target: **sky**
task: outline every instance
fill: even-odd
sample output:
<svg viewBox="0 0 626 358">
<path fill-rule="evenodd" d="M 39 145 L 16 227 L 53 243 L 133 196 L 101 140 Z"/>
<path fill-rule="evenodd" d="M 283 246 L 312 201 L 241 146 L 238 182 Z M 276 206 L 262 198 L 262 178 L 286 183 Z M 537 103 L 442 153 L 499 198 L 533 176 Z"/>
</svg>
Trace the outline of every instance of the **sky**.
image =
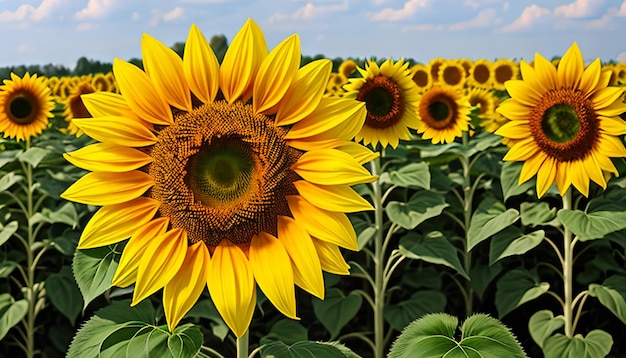
<svg viewBox="0 0 626 358">
<path fill-rule="evenodd" d="M 339 57 L 412 59 L 423 64 L 434 58 L 461 58 L 494 60 L 499 58 L 524 59 L 531 62 L 536 52 L 549 59 L 562 55 L 573 42 L 577 42 L 587 62 L 597 58 L 626 62 L 626 0 L 275 0 L 26 0 L 0 0 L 0 23 L 1 39 L 0 66 L 57 64 L 73 68 L 80 57 L 112 63 L 114 58 L 128 59 L 141 56 L 141 37 L 143 33 L 149 34 L 168 46 L 185 41 L 191 24 L 195 22 L 208 40 L 214 35 L 225 35 L 229 42 L 249 17 L 262 28 L 270 49 L 292 34 L 299 33 L 302 54 L 312 56 L 321 54 L 329 58 Z"/>
</svg>

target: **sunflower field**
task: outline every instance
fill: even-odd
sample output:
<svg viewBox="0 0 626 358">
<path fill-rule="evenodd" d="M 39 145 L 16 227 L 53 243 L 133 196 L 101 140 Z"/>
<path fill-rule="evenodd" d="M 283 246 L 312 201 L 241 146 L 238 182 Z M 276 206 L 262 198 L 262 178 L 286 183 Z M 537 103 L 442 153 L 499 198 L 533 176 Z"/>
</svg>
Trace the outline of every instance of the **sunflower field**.
<svg viewBox="0 0 626 358">
<path fill-rule="evenodd" d="M 274 48 L 268 48 L 262 29 L 249 19 L 227 45 L 224 37 L 210 40 L 193 24 L 183 45 L 170 48 L 149 35 L 142 36 L 142 60 L 114 60 L 109 71 L 57 76 L 26 71 L 9 73 L 0 87 L 0 307 L 0 357 L 348 357 L 626 357 L 626 96 L 626 64 L 596 60 L 586 64 L 576 42 L 562 56 L 550 60 L 537 53 L 531 61 L 512 59 L 433 59 L 426 64 L 407 59 L 336 59 L 302 56 L 298 34 L 289 36 Z"/>
</svg>

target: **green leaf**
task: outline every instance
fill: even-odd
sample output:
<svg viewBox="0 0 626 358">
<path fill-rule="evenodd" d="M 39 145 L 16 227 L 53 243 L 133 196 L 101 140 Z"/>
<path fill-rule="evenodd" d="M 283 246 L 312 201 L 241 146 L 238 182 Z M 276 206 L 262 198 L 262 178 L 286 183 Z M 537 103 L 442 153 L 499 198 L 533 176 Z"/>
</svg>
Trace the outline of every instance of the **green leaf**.
<svg viewBox="0 0 626 358">
<path fill-rule="evenodd" d="M 394 184 L 403 187 L 417 187 L 429 190 L 430 186 L 431 177 L 428 164 L 424 162 L 420 162 L 418 163 L 412 163 L 403 167 L 398 170 L 389 172 L 390 181 Z"/>
<path fill-rule="evenodd" d="M 418 225 L 426 220 L 440 215 L 444 208 L 449 206 L 445 201 L 444 195 L 429 191 L 420 191 L 413 195 L 407 203 L 392 201 L 386 206 L 385 210 L 391 221 L 408 230 L 414 229 Z"/>
<path fill-rule="evenodd" d="M 440 312 L 444 310 L 446 303 L 446 296 L 439 291 L 429 290 L 421 290 L 412 294 L 408 300 L 402 301 L 397 304 L 386 304 L 384 308 L 384 318 L 393 328 L 399 331 L 406 327 L 409 323 L 426 314 Z"/>
<path fill-rule="evenodd" d="M 482 201 L 472 216 L 468 232 L 468 239 L 467 252 L 471 251 L 476 245 L 514 223 L 519 219 L 519 212 L 514 209 L 505 210 L 504 204 L 493 197 L 488 197 Z"/>
<path fill-rule="evenodd" d="M 21 162 L 25 162 L 30 164 L 35 169 L 43 159 L 49 152 L 49 151 L 43 148 L 37 147 L 32 147 L 27 150 L 23 152 L 18 155 L 18 160 Z"/>
<path fill-rule="evenodd" d="M 609 210 L 600 210 L 586 213 L 580 210 L 560 209 L 557 214 L 558 219 L 562 222 L 564 226 L 580 237 L 579 238 L 580 241 L 599 239 L 612 232 L 626 228 L 626 211 L 622 210 L 617 211 Z"/>
<path fill-rule="evenodd" d="M 37 213 L 31 217 L 30 221 L 31 225 L 36 224 L 40 222 L 51 223 L 63 223 L 68 225 L 74 228 L 77 226 L 79 220 L 78 218 L 78 214 L 73 203 L 69 202 L 65 202 L 61 207 L 54 210 L 47 208 L 43 208 L 42 213 Z"/>
<path fill-rule="evenodd" d="M 326 296 L 324 300 L 320 300 L 316 298 L 312 298 L 313 309 L 316 316 L 324 326 L 331 333 L 331 339 L 337 337 L 341 330 L 356 314 L 361 307 L 362 297 L 355 293 L 351 293 L 345 296 L 343 292 L 336 288 L 332 288 L 326 292 Z"/>
<path fill-rule="evenodd" d="M 347 358 L 351 356 L 345 354 L 339 349 L 331 344 L 322 343 L 322 342 L 303 341 L 288 345 L 282 342 L 276 342 L 266 345 L 261 348 L 261 357 L 274 358 L 302 358 L 306 357 L 343 358 Z"/>
<path fill-rule="evenodd" d="M 0 168 L 4 167 L 3 166 L 16 160 L 16 159 L 22 151 L 20 150 L 3 150 L 5 151 L 0 150 Z"/>
<path fill-rule="evenodd" d="M 490 265 L 473 264 L 469 272 L 470 280 L 472 287 L 479 297 L 482 297 L 485 291 L 494 278 L 498 276 L 503 269 L 503 267 L 498 261 L 496 264 Z"/>
<path fill-rule="evenodd" d="M 22 176 L 16 175 L 12 172 L 10 172 L 6 174 L 1 178 L 0 179 L 0 192 L 3 192 L 10 188 L 12 185 L 24 179 Z"/>
<path fill-rule="evenodd" d="M 557 334 L 546 339 L 544 343 L 543 351 L 546 358 L 561 358 L 565 357 L 574 358 L 605 358 L 609 353 L 613 344 L 613 340 L 610 334 L 598 329 L 590 331 L 584 338 L 580 333 L 570 338 L 562 334 Z"/>
<path fill-rule="evenodd" d="M 538 246 L 543 240 L 545 236 L 545 232 L 542 230 L 538 230 L 531 233 L 522 235 L 519 229 L 514 227 L 508 227 L 503 230 L 494 236 L 490 243 L 490 251 L 489 256 L 491 265 L 505 257 L 516 255 L 521 255 Z"/>
<path fill-rule="evenodd" d="M 17 262 L 11 261 L 6 261 L 6 260 L 0 262 L 0 278 L 4 278 L 8 277 L 11 273 L 17 266 Z"/>
<path fill-rule="evenodd" d="M 436 313 L 427 315 L 413 322 L 405 328 L 393 344 L 388 358 L 411 358 L 415 357 L 426 358 L 457 357 L 488 357 L 492 358 L 501 357 L 526 357 L 520 345 L 509 329 L 496 319 L 483 314 L 479 314 L 468 317 L 461 327 L 461 338 L 459 342 L 455 339 L 458 322 L 457 318 L 445 313 Z"/>
<path fill-rule="evenodd" d="M 223 341 L 226 337 L 229 332 L 230 332 L 230 328 L 226 324 L 217 310 L 211 299 L 200 299 L 184 317 L 190 317 L 203 318 L 209 320 L 211 328 L 213 335 L 217 337 Z"/>
<path fill-rule="evenodd" d="M 0 246 L 2 245 L 10 239 L 12 235 L 16 232 L 19 226 L 17 221 L 11 221 L 11 222 L 4 226 L 0 229 Z"/>
<path fill-rule="evenodd" d="M 538 297 L 547 292 L 550 286 L 548 282 L 539 282 L 537 273 L 520 269 L 513 269 L 502 276 L 498 281 L 496 285 L 497 290 L 495 297 L 495 303 L 500 318 L 503 317 L 514 309 L 525 303 Z"/>
<path fill-rule="evenodd" d="M 375 227 L 373 225 L 366 228 L 358 234 L 357 241 L 359 249 L 359 250 L 366 246 L 372 238 L 373 238 L 377 231 Z"/>
<path fill-rule="evenodd" d="M 398 252 L 407 258 L 421 260 L 431 263 L 444 265 L 453 269 L 466 278 L 469 278 L 460 261 L 458 255 L 458 251 L 455 246 L 451 243 L 439 232 L 432 232 L 425 236 L 421 236 L 411 232 L 400 239 Z"/>
<path fill-rule="evenodd" d="M 552 335 L 554 331 L 564 326 L 564 317 L 561 315 L 554 317 L 553 313 L 549 310 L 541 310 L 532 315 L 528 323 L 530 335 L 537 345 L 542 348 L 546 339 Z"/>
<path fill-rule="evenodd" d="M 308 338 L 308 333 L 306 328 L 299 322 L 289 319 L 282 319 L 273 324 L 268 334 L 260 339 L 260 344 L 263 345 L 278 341 L 288 344 L 292 344 L 301 341 L 306 341 Z"/>
<path fill-rule="evenodd" d="M 545 202 L 540 202 L 534 203 L 525 202 L 520 204 L 520 211 L 521 221 L 522 225 L 534 227 L 540 225 L 546 225 L 556 217 L 557 209 L 555 208 L 550 208 L 549 204 Z"/>
<path fill-rule="evenodd" d="M 504 162 L 502 166 L 501 175 L 500 177 L 504 200 L 506 200 L 512 196 L 518 195 L 526 192 L 532 188 L 535 184 L 535 178 L 531 179 L 519 185 L 519 179 L 523 163 L 521 162 Z"/>
<path fill-rule="evenodd" d="M 11 328 L 20 322 L 27 312 L 28 308 L 28 303 L 26 299 L 15 301 L 11 295 L 7 293 L 0 294 L 0 340 L 2 340 Z"/>
<path fill-rule="evenodd" d="M 82 294 L 84 302 L 83 310 L 95 298 L 109 289 L 121 255 L 120 244 L 104 247 L 92 249 L 76 250 L 73 261 L 72 267 L 75 279 Z"/>
<path fill-rule="evenodd" d="M 59 273 L 53 273 L 45 280 L 46 294 L 55 308 L 63 314 L 74 324 L 78 315 L 81 311 L 83 305 L 81 293 L 72 275 L 70 268 L 67 266 L 63 266 Z"/>
<path fill-rule="evenodd" d="M 600 303 L 614 314 L 626 325 L 626 302 L 621 293 L 607 285 L 608 278 L 604 285 L 590 284 L 588 288 L 588 292 L 591 297 L 597 297 Z M 612 276 L 609 282 L 610 285 L 626 284 L 626 279 L 622 276 Z"/>
</svg>

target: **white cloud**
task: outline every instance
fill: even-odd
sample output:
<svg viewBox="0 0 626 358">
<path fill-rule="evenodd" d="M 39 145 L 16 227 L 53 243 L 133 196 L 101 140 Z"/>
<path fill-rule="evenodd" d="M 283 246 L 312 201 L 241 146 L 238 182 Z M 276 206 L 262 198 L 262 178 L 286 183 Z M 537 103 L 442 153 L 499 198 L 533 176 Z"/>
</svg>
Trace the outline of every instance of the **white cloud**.
<svg viewBox="0 0 626 358">
<path fill-rule="evenodd" d="M 320 6 L 316 5 L 311 2 L 307 2 L 304 6 L 298 9 L 290 16 L 294 19 L 306 19 L 308 20 L 318 18 L 329 13 L 344 11 L 348 11 L 348 2 L 349 1 L 345 0 L 338 4 L 324 5 Z"/>
<path fill-rule="evenodd" d="M 617 15 L 622 17 L 626 17 L 626 0 L 624 0 L 620 7 L 618 12 Z"/>
<path fill-rule="evenodd" d="M 479 12 L 477 16 L 470 20 L 463 22 L 456 23 L 449 26 L 449 30 L 456 31 L 485 27 L 500 23 L 500 20 L 497 16 L 497 11 L 494 9 L 486 9 Z"/>
<path fill-rule="evenodd" d="M 405 19 L 417 13 L 420 8 L 426 8 L 429 4 L 429 0 L 407 0 L 401 9 L 396 10 L 389 8 L 385 8 L 378 12 L 370 15 L 370 19 L 373 21 L 392 21 L 390 22 L 399 21 Z"/>
<path fill-rule="evenodd" d="M 94 27 L 92 23 L 79 23 L 76 28 L 79 31 L 86 31 L 90 30 Z"/>
<path fill-rule="evenodd" d="M 115 6 L 115 0 L 89 0 L 87 6 L 79 11 L 75 13 L 74 17 L 79 20 L 92 19 L 103 18 L 109 12 L 111 8 Z"/>
<path fill-rule="evenodd" d="M 167 22 L 169 21 L 173 21 L 178 20 L 183 18 L 183 16 L 184 10 L 180 7 L 175 7 L 174 9 L 168 12 L 163 15 L 163 20 Z"/>
<path fill-rule="evenodd" d="M 36 8 L 29 4 L 20 5 L 16 10 L 12 12 L 8 10 L 2 11 L 0 14 L 0 21 L 22 21 L 26 20 L 39 21 L 49 16 L 55 8 L 63 3 L 63 0 L 43 0 L 40 5 Z"/>
<path fill-rule="evenodd" d="M 613 20 L 615 15 L 613 11 L 609 11 L 601 17 L 597 19 L 591 20 L 584 24 L 584 29 L 597 30 L 602 30 L 611 29 L 615 27 L 615 21 Z"/>
<path fill-rule="evenodd" d="M 556 7 L 553 14 L 566 18 L 571 18 L 576 19 L 587 18 L 597 16 L 600 12 L 604 10 L 605 6 L 605 0 L 575 0 L 574 2 L 564 5 Z"/>
<path fill-rule="evenodd" d="M 513 32 L 522 30 L 526 30 L 530 28 L 538 23 L 542 23 L 551 17 L 551 13 L 549 9 L 538 6 L 536 4 L 532 4 L 524 9 L 519 17 L 510 24 L 499 30 L 505 32 Z"/>
<path fill-rule="evenodd" d="M 626 52 L 623 52 L 618 55 L 617 56 L 616 61 L 621 62 L 626 62 Z"/>
</svg>

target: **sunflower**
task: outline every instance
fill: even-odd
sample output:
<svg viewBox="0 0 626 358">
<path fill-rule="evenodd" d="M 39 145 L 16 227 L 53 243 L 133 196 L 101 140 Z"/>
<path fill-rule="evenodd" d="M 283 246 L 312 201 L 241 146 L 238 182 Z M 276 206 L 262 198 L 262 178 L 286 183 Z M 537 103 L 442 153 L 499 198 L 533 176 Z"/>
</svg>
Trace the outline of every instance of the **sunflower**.
<svg viewBox="0 0 626 358">
<path fill-rule="evenodd" d="M 28 72 L 22 78 L 11 72 L 11 79 L 5 79 L 0 87 L 0 132 L 3 133 L 4 138 L 17 138 L 17 140 L 28 140 L 32 137 L 41 134 L 48 125 L 48 119 L 53 117 L 52 111 L 54 103 L 50 94 L 50 90 L 44 77 L 37 77 L 37 73 L 31 76 Z"/>
<path fill-rule="evenodd" d="M 150 35 L 142 35 L 143 69 L 116 58 L 112 68 L 121 93 L 99 92 L 83 96 L 83 101 L 94 119 L 74 119 L 76 125 L 98 142 L 65 155 L 68 161 L 91 172 L 78 180 L 62 194 L 63 198 L 86 204 L 102 206 L 89 221 L 79 240 L 78 249 L 107 246 L 128 238 L 112 283 L 120 288 L 135 284 L 131 306 L 163 288 L 164 313 L 171 331 L 196 301 L 206 286 L 218 311 L 237 337 L 242 337 L 248 329 L 256 302 L 257 286 L 281 313 L 296 319 L 295 285 L 318 297 L 324 298 L 323 271 L 348 275 L 348 267 L 338 247 L 358 250 L 355 232 L 345 213 L 373 209 L 350 185 L 376 180 L 361 164 L 371 153 L 348 144 L 365 120 L 365 104 L 346 98 L 322 98 L 333 63 L 323 58 L 300 68 L 300 47 L 298 35 L 289 36 L 269 53 L 262 30 L 249 19 L 235 36 L 220 65 L 208 42 L 195 25 L 191 26 L 182 58 Z"/>
<path fill-rule="evenodd" d="M 519 68 L 517 64 L 512 60 L 507 58 L 502 58 L 495 61 L 492 65 L 492 70 L 493 88 L 500 90 L 505 90 L 505 82 L 509 80 L 517 79 L 519 72 Z"/>
<path fill-rule="evenodd" d="M 97 89 L 92 85 L 92 81 L 88 80 L 80 83 L 72 89 L 72 92 L 63 102 L 64 109 L 63 116 L 68 125 L 66 129 L 66 132 L 77 137 L 81 137 L 84 132 L 71 121 L 76 118 L 88 118 L 92 117 L 91 115 L 85 106 L 81 98 L 82 95 L 96 92 Z"/>
<path fill-rule="evenodd" d="M 412 75 L 408 69 L 409 64 L 401 59 L 394 63 L 393 59 L 389 59 L 379 66 L 373 61 L 368 61 L 365 69 L 357 68 L 363 78 L 351 78 L 349 84 L 343 87 L 348 91 L 347 95 L 365 103 L 367 110 L 367 116 L 364 124 L 355 138 L 357 142 L 363 141 L 365 145 L 371 144 L 375 148 L 379 142 L 383 148 L 389 144 L 395 149 L 398 145 L 400 139 L 406 140 L 410 139 L 409 129 L 416 129 L 417 125 L 416 113 L 418 98 L 418 92 L 415 84 L 412 79 Z"/>
<path fill-rule="evenodd" d="M 476 87 L 480 87 L 491 88 L 493 81 L 491 70 L 492 64 L 489 60 L 483 59 L 479 59 L 474 61 L 470 69 L 470 74 L 467 79 L 468 84 Z"/>
<path fill-rule="evenodd" d="M 425 65 L 421 64 L 416 64 L 409 69 L 412 75 L 412 81 L 416 84 L 418 92 L 422 93 L 428 90 L 432 85 L 432 78 L 429 67 Z"/>
<path fill-rule="evenodd" d="M 443 64 L 447 62 L 447 60 L 443 58 L 434 58 L 429 61 L 428 66 L 431 74 L 432 82 L 435 83 L 439 82 L 441 80 L 439 77 L 439 70 Z"/>
<path fill-rule="evenodd" d="M 449 60 L 442 64 L 439 69 L 438 75 L 439 81 L 449 86 L 456 87 L 463 87 L 465 83 L 466 72 L 461 62 L 453 60 Z"/>
<path fill-rule="evenodd" d="M 356 71 L 357 65 L 355 61 L 350 59 L 347 59 L 342 62 L 339 67 L 339 71 L 338 72 L 342 74 L 346 77 L 350 76 Z"/>
<path fill-rule="evenodd" d="M 599 58 L 585 68 L 583 57 L 577 44 L 573 43 L 556 67 L 539 54 L 535 55 L 534 68 L 522 60 L 520 64 L 522 80 L 514 80 L 506 82 L 506 88 L 511 97 L 503 102 L 497 110 L 510 120 L 495 133 L 509 139 L 509 150 L 503 160 L 524 162 L 519 181 L 520 185 L 536 175 L 537 196 L 542 197 L 554 182 L 562 195 L 572 185 L 586 197 L 589 192 L 590 180 L 605 188 L 606 184 L 605 173 L 618 173 L 610 158 L 626 156 L 626 150 L 619 136 L 626 134 L 626 123 L 618 116 L 626 111 L 626 104 L 622 101 L 623 89 L 607 86 L 611 75 L 610 71 L 602 71 Z"/>
<path fill-rule="evenodd" d="M 441 85 L 435 85 L 422 95 L 419 101 L 418 111 L 419 123 L 417 132 L 421 134 L 423 139 L 431 139 L 433 144 L 445 142 L 450 143 L 454 141 L 456 137 L 462 136 L 462 131 L 469 131 L 469 124 L 471 108 L 468 99 L 464 95 L 463 90 L 458 88 Z"/>
<path fill-rule="evenodd" d="M 95 90 L 100 91 L 116 92 L 116 88 L 115 83 L 112 72 L 105 73 L 99 73 L 94 75 L 91 80 L 91 84 Z"/>
<path fill-rule="evenodd" d="M 326 87 L 325 96 L 342 97 L 346 92 L 343 87 L 345 85 L 349 82 L 347 77 L 341 72 L 337 73 L 333 73 L 335 72 L 329 74 L 328 82 Z"/>
</svg>

